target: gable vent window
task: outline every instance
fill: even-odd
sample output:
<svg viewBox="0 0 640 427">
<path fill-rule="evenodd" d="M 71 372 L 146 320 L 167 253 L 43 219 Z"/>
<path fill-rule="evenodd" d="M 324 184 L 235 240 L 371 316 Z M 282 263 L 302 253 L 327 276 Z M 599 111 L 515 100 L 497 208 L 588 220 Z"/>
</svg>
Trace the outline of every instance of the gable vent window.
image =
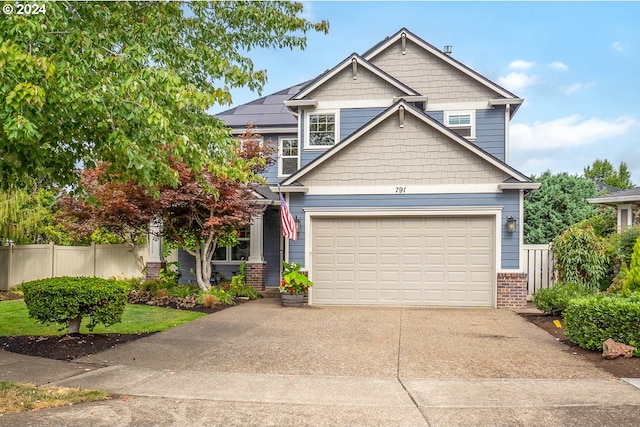
<svg viewBox="0 0 640 427">
<path fill-rule="evenodd" d="M 445 125 L 461 136 L 468 139 L 475 139 L 476 136 L 475 131 L 475 111 L 452 111 L 445 113 Z"/>
<path fill-rule="evenodd" d="M 279 176 L 288 176 L 294 173 L 298 170 L 298 161 L 299 147 L 297 138 L 280 138 L 279 151 Z"/>
<path fill-rule="evenodd" d="M 307 146 L 311 148 L 323 148 L 335 145 L 337 138 L 337 133 L 338 125 L 337 114 L 332 112 L 333 113 L 320 113 L 308 114 L 307 131 Z"/>
</svg>

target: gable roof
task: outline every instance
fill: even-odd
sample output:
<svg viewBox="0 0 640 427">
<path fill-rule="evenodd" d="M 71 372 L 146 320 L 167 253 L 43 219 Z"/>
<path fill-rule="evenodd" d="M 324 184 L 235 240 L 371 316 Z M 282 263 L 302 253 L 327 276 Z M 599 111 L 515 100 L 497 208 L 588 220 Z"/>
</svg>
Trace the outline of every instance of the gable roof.
<svg viewBox="0 0 640 427">
<path fill-rule="evenodd" d="M 281 186 L 299 186 L 298 180 L 302 178 L 313 170 L 329 160 L 335 155 L 388 118 L 401 110 L 406 114 L 411 114 L 422 122 L 438 131 L 467 150 L 480 157 L 511 177 L 505 181 L 515 180 L 515 182 L 505 184 L 502 188 L 521 188 L 524 183 L 527 190 L 539 187 L 538 183 L 533 183 L 529 178 L 459 135 L 404 100 L 399 100 L 366 124 L 313 160 L 280 183 Z"/>
<path fill-rule="evenodd" d="M 354 62 L 359 66 L 361 66 L 388 83 L 395 87 L 400 91 L 409 96 L 420 96 L 418 92 L 406 85 L 357 54 L 353 53 L 348 57 L 337 65 L 309 82 L 305 86 L 301 88 L 299 92 L 289 99 L 291 101 L 302 100 L 312 92 L 342 71 L 352 66 Z M 289 105 L 294 104 L 290 102 Z"/>
<path fill-rule="evenodd" d="M 391 36 L 386 38 L 361 55 L 367 60 L 371 60 L 404 37 L 409 40 L 447 64 L 457 69 L 468 76 L 489 89 L 495 92 L 506 99 L 513 100 L 514 105 L 512 115 L 514 114 L 523 100 L 511 92 L 504 88 L 450 56 L 405 28 L 403 28 Z"/>
</svg>

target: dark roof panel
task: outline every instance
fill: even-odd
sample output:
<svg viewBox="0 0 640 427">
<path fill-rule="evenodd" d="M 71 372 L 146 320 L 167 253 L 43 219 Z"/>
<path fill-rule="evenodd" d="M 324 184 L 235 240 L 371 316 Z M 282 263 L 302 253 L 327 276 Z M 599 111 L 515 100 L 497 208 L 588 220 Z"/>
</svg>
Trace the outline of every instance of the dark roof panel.
<svg viewBox="0 0 640 427">
<path fill-rule="evenodd" d="M 283 102 L 291 97 L 292 94 L 298 93 L 304 83 L 293 86 L 222 112 L 217 114 L 216 117 L 224 121 L 229 126 L 233 128 L 241 128 L 246 126 L 250 122 L 259 127 L 263 127 L 276 126 L 280 127 L 287 126 L 296 127 L 297 123 L 296 119 L 287 109 Z"/>
</svg>

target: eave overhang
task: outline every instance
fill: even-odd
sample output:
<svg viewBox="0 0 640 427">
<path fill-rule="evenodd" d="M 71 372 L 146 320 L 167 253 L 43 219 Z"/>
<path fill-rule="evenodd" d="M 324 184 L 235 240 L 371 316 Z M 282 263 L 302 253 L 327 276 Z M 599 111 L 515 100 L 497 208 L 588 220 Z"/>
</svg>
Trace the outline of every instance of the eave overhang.
<svg viewBox="0 0 640 427">
<path fill-rule="evenodd" d="M 540 188 L 541 184 L 534 182 L 505 182 L 499 184 L 498 187 L 501 190 L 536 190 Z"/>
</svg>

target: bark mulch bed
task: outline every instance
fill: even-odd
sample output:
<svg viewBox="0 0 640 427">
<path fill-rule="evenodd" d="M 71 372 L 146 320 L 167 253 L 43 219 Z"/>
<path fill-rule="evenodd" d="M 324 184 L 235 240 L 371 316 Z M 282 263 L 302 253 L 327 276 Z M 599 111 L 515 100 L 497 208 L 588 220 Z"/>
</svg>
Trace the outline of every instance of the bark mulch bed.
<svg viewBox="0 0 640 427">
<path fill-rule="evenodd" d="M 601 351 L 594 351 L 583 349 L 570 341 L 564 334 L 564 322 L 561 316 L 555 316 L 540 314 L 523 314 L 521 316 L 556 338 L 560 342 L 566 346 L 566 351 L 578 358 L 588 361 L 615 377 L 622 378 L 640 378 L 640 358 L 634 357 L 627 359 L 620 357 L 612 360 L 604 359 Z M 554 323 L 554 319 L 560 321 L 562 328 L 558 328 Z"/>
</svg>

